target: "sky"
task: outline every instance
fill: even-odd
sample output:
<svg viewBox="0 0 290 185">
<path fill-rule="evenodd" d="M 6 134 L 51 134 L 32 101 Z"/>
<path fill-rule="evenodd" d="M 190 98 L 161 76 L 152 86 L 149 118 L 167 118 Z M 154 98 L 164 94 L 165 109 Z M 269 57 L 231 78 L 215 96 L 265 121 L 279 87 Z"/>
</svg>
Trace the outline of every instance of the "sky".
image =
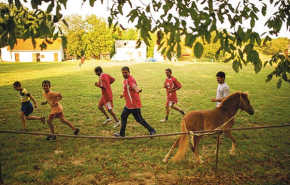
<svg viewBox="0 0 290 185">
<path fill-rule="evenodd" d="M 83 4 L 82 5 L 82 0 L 68 0 L 66 9 L 62 8 L 62 11 L 63 15 L 67 15 L 76 14 L 82 15 L 84 17 L 88 14 L 94 14 L 98 16 L 99 17 L 104 17 L 106 20 L 109 15 L 108 7 L 112 6 L 111 5 L 106 3 L 111 2 L 113 1 L 111 0 L 103 0 L 105 4 L 101 4 L 101 0 L 97 0 L 92 8 L 89 4 L 89 0 L 88 0 Z M 256 22 L 255 29 L 253 30 L 261 34 L 262 33 L 266 30 L 266 27 L 264 27 L 264 24 L 273 12 L 277 11 L 277 8 L 274 7 L 270 8 L 269 7 L 266 18 L 261 15 L 256 15 L 259 17 L 260 21 Z M 120 17 L 119 19 L 119 23 L 121 23 L 124 27 L 128 28 L 132 28 L 135 26 L 131 23 L 128 23 L 128 19 Z M 286 37 L 290 38 L 290 32 L 286 30 L 286 25 L 284 24 L 279 34 L 278 33 L 278 37 Z M 150 2 L 152 0 L 132 0 L 131 2 L 136 5 L 137 4 L 141 2 L 146 3 Z M 217 28 L 229 28 L 229 25 L 224 24 L 220 24 Z M 47 5 L 43 4 L 40 9 L 46 9 Z M 30 7 L 30 1 L 24 5 L 29 8 Z M 128 7 L 124 10 L 126 11 L 126 9 L 129 13 L 129 7 Z M 0 0 L 0 1 L 4 2 L 8 0 Z M 257 2 L 257 0 L 254 0 L 253 3 Z M 249 23 L 245 23 L 245 25 L 249 25 Z M 158 15 L 153 15 L 158 18 Z M 269 2 L 267 1 L 262 1 L 265 2 Z M 233 1 L 231 2 L 235 2 L 237 1 Z"/>
</svg>

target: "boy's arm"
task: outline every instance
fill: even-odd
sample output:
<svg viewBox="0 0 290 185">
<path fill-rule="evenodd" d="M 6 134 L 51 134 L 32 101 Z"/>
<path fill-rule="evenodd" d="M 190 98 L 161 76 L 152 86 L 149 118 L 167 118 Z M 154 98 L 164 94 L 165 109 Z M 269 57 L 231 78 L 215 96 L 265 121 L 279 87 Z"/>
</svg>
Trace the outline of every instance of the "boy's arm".
<svg viewBox="0 0 290 185">
<path fill-rule="evenodd" d="M 35 106 L 35 108 L 37 108 L 37 104 L 33 96 L 30 94 L 30 96 L 29 96 L 32 101 L 34 102 Z"/>
<path fill-rule="evenodd" d="M 41 105 L 45 105 L 49 102 L 46 101 L 45 102 L 41 102 Z"/>
<path fill-rule="evenodd" d="M 110 76 L 110 84 L 112 84 L 115 80 L 116 79 Z"/>
<path fill-rule="evenodd" d="M 57 103 L 61 100 L 62 100 L 63 97 L 60 92 L 59 95 L 58 95 L 56 100 L 55 103 Z"/>
<path fill-rule="evenodd" d="M 141 93 L 142 91 L 142 89 L 139 89 L 137 85 L 133 85 L 133 89 L 138 93 Z"/>
</svg>

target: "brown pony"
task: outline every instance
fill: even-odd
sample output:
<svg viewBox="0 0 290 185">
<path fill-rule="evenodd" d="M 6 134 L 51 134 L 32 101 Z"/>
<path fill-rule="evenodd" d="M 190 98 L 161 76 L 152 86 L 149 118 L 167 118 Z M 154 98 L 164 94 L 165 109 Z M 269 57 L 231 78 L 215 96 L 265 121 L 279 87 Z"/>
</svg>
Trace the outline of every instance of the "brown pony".
<svg viewBox="0 0 290 185">
<path fill-rule="evenodd" d="M 186 114 L 181 123 L 181 132 L 197 131 L 210 130 L 214 130 L 220 127 L 224 127 L 220 129 L 227 129 L 231 128 L 234 124 L 234 118 L 239 108 L 240 109 L 245 111 L 252 116 L 254 114 L 254 110 L 249 101 L 247 93 L 239 92 L 235 92 L 224 99 L 221 103 L 219 107 L 213 110 L 201 111 L 192 111 Z M 188 144 L 189 139 L 187 134 L 183 134 L 177 139 L 173 145 L 168 153 L 162 161 L 167 162 L 167 161 L 174 148 L 175 149 L 179 143 L 179 147 L 178 151 L 173 158 L 173 162 L 179 161 L 183 159 L 185 155 Z M 197 164 L 203 162 L 200 158 L 197 150 L 197 146 L 201 139 L 202 139 L 203 135 L 194 135 L 192 139 L 193 142 L 189 145 L 191 149 L 195 155 Z M 230 131 L 223 131 L 232 141 L 232 147 L 229 155 L 234 155 L 234 151 L 236 146 L 236 140 Z"/>
</svg>

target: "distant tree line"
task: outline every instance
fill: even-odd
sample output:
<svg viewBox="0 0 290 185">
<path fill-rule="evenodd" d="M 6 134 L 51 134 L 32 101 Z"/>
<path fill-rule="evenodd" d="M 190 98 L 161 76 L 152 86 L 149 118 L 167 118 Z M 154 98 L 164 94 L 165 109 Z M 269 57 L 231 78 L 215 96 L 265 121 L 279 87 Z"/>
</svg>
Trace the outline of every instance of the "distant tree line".
<svg viewBox="0 0 290 185">
<path fill-rule="evenodd" d="M 109 52 L 113 54 L 115 53 L 115 40 L 136 40 L 140 39 L 139 32 L 136 28 L 130 28 L 126 29 L 122 27 L 116 27 L 115 30 L 113 28 L 109 28 L 108 24 L 106 20 L 98 17 L 94 14 L 88 15 L 83 19 L 81 15 L 73 14 L 65 17 L 67 25 L 61 23 L 61 28 L 63 32 L 67 39 L 67 49 L 70 54 L 74 56 L 83 56 L 83 55 L 96 58 L 102 53 Z M 283 52 L 288 47 L 290 43 L 290 39 L 286 38 L 278 38 L 267 42 L 263 45 L 260 46 L 256 45 L 256 49 L 258 50 L 260 54 L 269 55 L 273 55 L 279 52 Z M 208 58 L 218 60 L 215 58 L 215 54 L 220 47 L 220 43 L 213 41 L 215 37 L 215 32 L 213 32 L 211 38 L 212 42 L 208 43 L 206 42 L 202 42 L 202 40 L 197 38 L 195 42 L 201 42 L 204 48 L 202 58 Z M 150 45 L 147 48 L 147 57 L 153 57 L 154 53 L 154 47 L 157 43 L 157 33 L 153 33 L 155 34 L 151 34 L 151 40 L 149 40 Z M 185 47 L 185 38 L 182 36 L 180 45 L 182 54 L 189 54 L 194 58 L 193 48 Z M 173 55 L 177 52 L 177 47 L 171 51 Z M 166 35 L 163 40 L 166 40 Z"/>
</svg>

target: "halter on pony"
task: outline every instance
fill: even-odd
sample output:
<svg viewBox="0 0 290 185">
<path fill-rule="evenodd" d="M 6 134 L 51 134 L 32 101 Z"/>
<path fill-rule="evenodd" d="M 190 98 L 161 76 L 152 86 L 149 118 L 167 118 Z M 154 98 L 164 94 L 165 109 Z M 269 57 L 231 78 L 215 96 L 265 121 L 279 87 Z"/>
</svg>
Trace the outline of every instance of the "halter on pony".
<svg viewBox="0 0 290 185">
<path fill-rule="evenodd" d="M 245 103 L 243 97 L 242 99 L 243 92 L 241 92 L 240 97 L 240 108 L 243 103 L 244 108 L 245 106 L 246 108 L 242 110 L 241 108 L 241 111 L 245 111 L 251 107 L 252 106 L 247 106 Z"/>
</svg>

